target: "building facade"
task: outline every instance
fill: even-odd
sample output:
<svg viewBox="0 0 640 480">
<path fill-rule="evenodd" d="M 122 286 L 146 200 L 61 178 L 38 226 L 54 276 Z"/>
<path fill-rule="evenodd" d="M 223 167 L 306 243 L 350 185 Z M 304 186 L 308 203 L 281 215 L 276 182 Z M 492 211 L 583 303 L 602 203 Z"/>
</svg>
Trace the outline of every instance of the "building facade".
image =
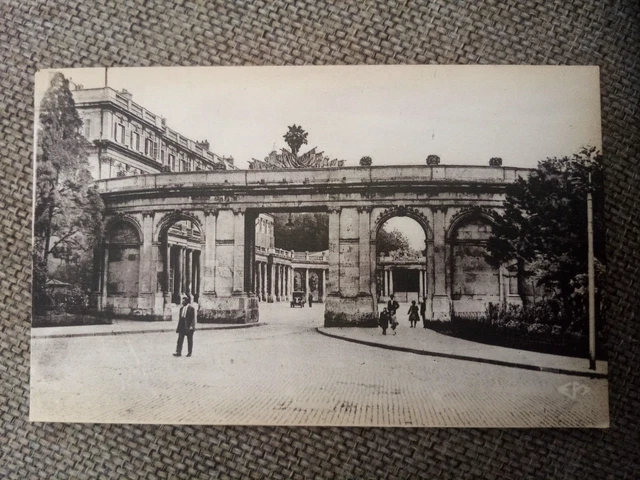
<svg viewBox="0 0 640 480">
<path fill-rule="evenodd" d="M 90 143 L 89 160 L 91 174 L 95 180 L 124 176 L 168 172 L 181 172 L 235 169 L 233 158 L 220 156 L 209 150 L 209 141 L 195 141 L 170 128 L 165 118 L 132 101 L 132 94 L 125 90 L 117 91 L 109 87 L 85 89 L 77 86 L 72 92 L 77 110 L 83 122 L 83 134 Z"/>
</svg>

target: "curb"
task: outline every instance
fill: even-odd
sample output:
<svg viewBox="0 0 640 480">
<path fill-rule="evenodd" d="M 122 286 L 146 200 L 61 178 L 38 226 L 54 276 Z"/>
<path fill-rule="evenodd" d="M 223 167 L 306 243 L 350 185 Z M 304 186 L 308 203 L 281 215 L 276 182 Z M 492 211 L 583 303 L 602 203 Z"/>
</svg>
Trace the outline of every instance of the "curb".
<svg viewBox="0 0 640 480">
<path fill-rule="evenodd" d="M 156 329 L 144 330 L 132 330 L 80 333 L 40 335 L 33 336 L 33 327 L 31 339 L 34 340 L 45 338 L 63 338 L 86 337 L 100 336 L 117 335 L 143 334 L 156 333 L 166 333 L 171 332 L 175 333 L 175 327 L 171 328 Z M 203 326 L 198 328 L 197 331 L 210 330 L 224 330 L 241 329 L 264 326 L 266 324 L 258 322 L 259 323 L 233 325 L 213 326 L 205 327 Z"/>
<path fill-rule="evenodd" d="M 329 333 L 325 331 L 321 331 L 320 327 L 316 327 L 316 331 L 322 335 L 333 338 L 345 341 L 389 350 L 393 350 L 420 355 L 454 359 L 458 360 L 469 361 L 512 368 L 516 368 L 534 371 L 584 377 L 596 379 L 604 379 L 608 378 L 608 374 L 593 372 L 584 372 L 548 367 L 541 367 L 533 365 L 474 357 L 422 350 L 405 347 L 387 345 L 368 341 L 349 338 Z"/>
</svg>

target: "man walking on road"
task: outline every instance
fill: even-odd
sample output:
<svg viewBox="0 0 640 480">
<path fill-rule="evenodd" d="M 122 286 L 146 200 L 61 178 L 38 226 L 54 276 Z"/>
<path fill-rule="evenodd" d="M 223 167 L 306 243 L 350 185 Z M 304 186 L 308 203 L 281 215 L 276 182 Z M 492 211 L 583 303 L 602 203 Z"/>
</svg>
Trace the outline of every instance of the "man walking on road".
<svg viewBox="0 0 640 480">
<path fill-rule="evenodd" d="M 179 334 L 176 351 L 173 355 L 177 357 L 181 356 L 184 339 L 185 335 L 187 337 L 188 349 L 187 357 L 191 357 L 193 348 L 193 336 L 195 329 L 195 311 L 194 307 L 190 305 L 190 297 L 187 295 L 182 298 L 182 306 L 180 310 L 178 324 L 176 332 Z"/>
<path fill-rule="evenodd" d="M 312 307 L 313 301 L 313 297 L 312 293 L 309 293 L 308 298 L 308 303 L 310 308 Z"/>
</svg>

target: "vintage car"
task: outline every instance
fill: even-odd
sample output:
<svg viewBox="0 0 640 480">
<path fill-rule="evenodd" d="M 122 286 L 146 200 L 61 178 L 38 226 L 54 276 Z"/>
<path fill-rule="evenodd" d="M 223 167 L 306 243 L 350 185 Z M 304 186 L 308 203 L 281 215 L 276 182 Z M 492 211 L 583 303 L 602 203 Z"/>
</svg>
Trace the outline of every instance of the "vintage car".
<svg viewBox="0 0 640 480">
<path fill-rule="evenodd" d="M 296 307 L 304 307 L 305 305 L 305 292 L 301 291 L 296 291 L 292 292 L 292 298 L 290 304 L 291 308 Z"/>
</svg>

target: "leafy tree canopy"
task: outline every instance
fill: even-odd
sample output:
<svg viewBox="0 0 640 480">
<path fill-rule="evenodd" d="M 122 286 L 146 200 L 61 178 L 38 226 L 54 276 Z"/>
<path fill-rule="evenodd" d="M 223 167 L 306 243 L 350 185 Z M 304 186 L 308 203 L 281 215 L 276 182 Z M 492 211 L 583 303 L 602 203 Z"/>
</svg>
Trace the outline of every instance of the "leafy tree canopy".
<svg viewBox="0 0 640 480">
<path fill-rule="evenodd" d="M 55 73 L 41 104 L 37 140 L 37 146 L 34 221 L 34 301 L 38 302 L 38 296 L 43 295 L 47 277 L 47 268 L 50 256 L 70 262 L 82 262 L 83 258 L 93 254 L 93 249 L 102 233 L 102 200 L 92 184 L 92 178 L 88 169 L 87 154 L 88 143 L 81 134 L 82 122 L 75 107 L 68 80 L 61 73 Z"/>
<path fill-rule="evenodd" d="M 293 125 L 288 127 L 288 131 L 283 137 L 291 149 L 292 153 L 297 156 L 298 153 L 302 145 L 308 143 L 307 139 L 308 133 L 301 126 Z"/>
<path fill-rule="evenodd" d="M 290 215 L 286 213 L 277 213 L 272 216 L 274 216 L 275 246 L 278 248 L 303 252 L 307 251 L 311 252 L 328 250 L 328 215 L 323 213 L 291 213 L 292 227 L 286 227 Z"/>
<path fill-rule="evenodd" d="M 405 235 L 396 228 L 388 230 L 387 225 L 383 225 L 379 232 L 376 240 L 377 254 L 387 256 L 393 254 L 404 256 L 412 256 L 416 254 L 415 250 L 410 247 L 409 241 Z"/>
<path fill-rule="evenodd" d="M 538 167 L 528 178 L 521 178 L 507 187 L 503 214 L 494 214 L 495 224 L 488 246 L 489 258 L 494 264 L 516 261 L 519 277 L 526 275 L 525 265 L 529 265 L 529 270 L 534 270 L 541 285 L 558 296 L 566 299 L 583 287 L 578 284 L 584 283 L 587 269 L 587 192 L 591 189 L 593 197 L 594 245 L 596 261 L 602 262 L 604 256 L 603 193 L 603 177 L 602 158 L 595 148 L 585 148 L 572 157 L 552 158 L 539 162 Z"/>
</svg>

